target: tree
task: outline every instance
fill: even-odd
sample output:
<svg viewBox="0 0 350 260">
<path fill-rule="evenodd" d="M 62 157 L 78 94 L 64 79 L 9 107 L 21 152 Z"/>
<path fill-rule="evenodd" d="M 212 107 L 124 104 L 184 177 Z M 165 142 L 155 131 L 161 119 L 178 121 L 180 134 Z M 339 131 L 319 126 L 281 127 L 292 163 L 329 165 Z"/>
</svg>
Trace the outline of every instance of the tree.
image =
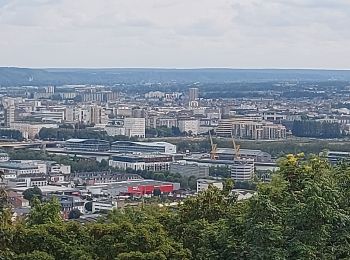
<svg viewBox="0 0 350 260">
<path fill-rule="evenodd" d="M 25 199 L 31 202 L 34 198 L 36 198 L 41 201 L 42 199 L 42 195 L 43 197 L 41 189 L 36 186 L 35 187 L 26 189 L 23 193 L 23 195 L 24 199 Z"/>
<path fill-rule="evenodd" d="M 15 257 L 16 260 L 55 260 L 55 258 L 49 254 L 45 252 L 41 251 L 32 251 L 34 252 L 23 254 L 21 254 Z"/>
<path fill-rule="evenodd" d="M 87 201 L 89 202 L 86 202 L 84 206 L 86 211 L 92 212 L 92 201 Z"/>
<path fill-rule="evenodd" d="M 27 222 L 29 226 L 44 224 L 55 223 L 60 223 L 62 220 L 60 211 L 61 207 L 61 206 L 58 201 L 57 198 L 53 198 L 50 200 L 45 202 L 41 202 L 38 198 L 34 198 L 32 202 L 32 209 L 28 217 L 28 218 Z"/>
<path fill-rule="evenodd" d="M 155 188 L 157 189 L 154 189 L 153 194 L 153 196 L 160 197 L 162 193 L 160 189 L 159 188 Z"/>
<path fill-rule="evenodd" d="M 74 209 L 70 211 L 68 215 L 68 219 L 79 219 L 81 215 L 83 215 L 80 211 L 79 209 Z"/>
</svg>

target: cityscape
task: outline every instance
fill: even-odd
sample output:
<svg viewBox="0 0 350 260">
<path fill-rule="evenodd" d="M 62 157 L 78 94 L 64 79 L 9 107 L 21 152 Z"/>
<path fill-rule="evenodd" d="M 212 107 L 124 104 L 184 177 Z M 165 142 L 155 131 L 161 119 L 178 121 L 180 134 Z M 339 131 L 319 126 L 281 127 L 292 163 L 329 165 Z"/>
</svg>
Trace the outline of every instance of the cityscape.
<svg viewBox="0 0 350 260">
<path fill-rule="evenodd" d="M 350 71 L 346 67 L 348 40 L 332 21 L 339 19 L 346 24 L 350 5 L 344 1 L 267 1 L 203 1 L 202 5 L 180 1 L 127 2 L 102 0 L 75 5 L 66 1 L 30 1 L 26 4 L 0 0 L 0 30 L 7 38 L 0 46 L 0 125 L 0 259 L 12 260 L 99 259 L 142 260 L 189 259 L 350 259 Z M 28 13 L 35 11 L 44 20 L 40 21 Z M 173 16 L 181 9 L 183 17 Z M 287 12 L 296 14 L 284 17 Z"/>
</svg>

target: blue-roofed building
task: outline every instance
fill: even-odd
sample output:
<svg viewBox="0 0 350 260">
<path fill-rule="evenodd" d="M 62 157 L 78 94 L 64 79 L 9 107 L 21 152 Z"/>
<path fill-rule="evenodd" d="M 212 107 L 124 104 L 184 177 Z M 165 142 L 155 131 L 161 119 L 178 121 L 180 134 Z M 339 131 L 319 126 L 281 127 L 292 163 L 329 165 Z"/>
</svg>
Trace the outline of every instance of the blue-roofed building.
<svg viewBox="0 0 350 260">
<path fill-rule="evenodd" d="M 143 142 L 121 141 L 117 141 L 112 143 L 111 148 L 112 151 L 123 153 L 157 153 L 172 154 L 176 154 L 176 145 L 166 142 Z"/>
<path fill-rule="evenodd" d="M 82 151 L 89 151 L 98 152 L 109 151 L 110 149 L 110 144 L 108 141 L 96 139 L 70 139 L 65 142 L 65 149 L 69 150 Z"/>
</svg>

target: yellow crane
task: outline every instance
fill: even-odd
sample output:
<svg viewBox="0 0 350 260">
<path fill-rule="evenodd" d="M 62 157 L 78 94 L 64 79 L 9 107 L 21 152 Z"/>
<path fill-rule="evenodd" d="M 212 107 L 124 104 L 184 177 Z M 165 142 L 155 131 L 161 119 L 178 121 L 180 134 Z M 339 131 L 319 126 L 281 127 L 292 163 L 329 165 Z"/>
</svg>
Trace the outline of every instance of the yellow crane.
<svg viewBox="0 0 350 260">
<path fill-rule="evenodd" d="M 234 153 L 234 157 L 233 159 L 239 160 L 240 158 L 240 145 L 237 145 L 234 139 L 233 133 L 231 131 L 231 137 L 233 145 Z"/>
<path fill-rule="evenodd" d="M 218 159 L 217 148 L 217 144 L 214 144 L 211 133 L 211 131 L 209 131 L 209 134 L 211 146 L 210 158 L 213 160 L 217 160 Z"/>
</svg>

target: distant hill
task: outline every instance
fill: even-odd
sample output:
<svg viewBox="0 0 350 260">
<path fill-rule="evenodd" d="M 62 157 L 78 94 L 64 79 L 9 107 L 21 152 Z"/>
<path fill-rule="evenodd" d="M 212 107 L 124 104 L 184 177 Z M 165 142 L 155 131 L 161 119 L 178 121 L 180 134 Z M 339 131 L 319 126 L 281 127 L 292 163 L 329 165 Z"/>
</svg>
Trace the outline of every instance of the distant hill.
<svg viewBox="0 0 350 260">
<path fill-rule="evenodd" d="M 277 81 L 350 81 L 350 71 L 344 70 L 291 70 L 287 69 L 283 70 L 275 69 L 181 69 L 91 69 L 58 69 L 54 68 L 48 69 L 34 69 L 6 67 L 0 67 L 0 86 L 7 86 L 32 85 L 39 85 L 82 84 L 105 84 L 128 83 L 149 83 L 167 82 L 190 83 L 196 82 L 207 83 L 242 82 Z"/>
</svg>

